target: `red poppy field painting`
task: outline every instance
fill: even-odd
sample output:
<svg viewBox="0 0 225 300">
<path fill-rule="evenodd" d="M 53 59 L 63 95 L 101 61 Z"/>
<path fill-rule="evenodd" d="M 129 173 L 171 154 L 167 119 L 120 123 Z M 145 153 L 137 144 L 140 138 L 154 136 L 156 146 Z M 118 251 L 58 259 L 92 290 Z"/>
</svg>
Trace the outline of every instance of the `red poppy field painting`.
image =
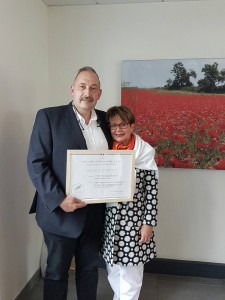
<svg viewBox="0 0 225 300">
<path fill-rule="evenodd" d="M 142 138 L 156 149 L 156 160 L 159 167 L 174 168 L 225 170 L 225 59 L 203 59 L 191 60 L 186 60 L 122 61 L 122 75 L 121 98 L 122 105 L 130 106 L 135 115 L 136 121 L 135 130 Z"/>
</svg>

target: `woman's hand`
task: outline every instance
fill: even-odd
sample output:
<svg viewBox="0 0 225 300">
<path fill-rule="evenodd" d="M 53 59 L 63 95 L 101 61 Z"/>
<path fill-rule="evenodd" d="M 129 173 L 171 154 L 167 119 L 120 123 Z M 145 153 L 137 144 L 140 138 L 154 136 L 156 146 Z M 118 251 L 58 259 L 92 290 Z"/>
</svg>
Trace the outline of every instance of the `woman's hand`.
<svg viewBox="0 0 225 300">
<path fill-rule="evenodd" d="M 148 225 L 144 224 L 144 226 L 143 224 L 140 230 L 140 234 L 141 238 L 140 237 L 139 243 L 149 243 L 150 241 L 153 236 L 153 226 Z"/>
</svg>

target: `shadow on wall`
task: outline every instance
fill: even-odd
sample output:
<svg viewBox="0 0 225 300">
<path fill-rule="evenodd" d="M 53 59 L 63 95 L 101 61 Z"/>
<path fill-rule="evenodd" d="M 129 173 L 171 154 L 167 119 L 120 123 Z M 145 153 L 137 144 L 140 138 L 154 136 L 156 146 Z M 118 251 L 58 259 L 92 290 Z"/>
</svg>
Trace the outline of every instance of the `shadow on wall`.
<svg viewBox="0 0 225 300">
<path fill-rule="evenodd" d="M 19 277 L 26 278 L 27 249 L 26 248 L 28 237 L 27 231 L 29 227 L 27 226 L 28 210 L 28 197 L 27 193 L 28 189 L 28 182 L 26 168 L 26 146 L 27 142 L 25 137 L 23 128 L 24 122 L 21 114 L 14 111 L 9 111 L 4 113 L 4 116 L 1 116 L 1 139 L 0 154 L 1 160 L 0 183 L 1 218 L 0 234 L 1 238 L 4 237 L 4 240 L 0 242 L 1 246 L 1 256 L 0 260 L 5 259 L 1 263 L 2 267 L 1 272 L 4 276 L 6 287 L 8 282 L 14 281 L 13 276 L 18 276 L 17 272 L 19 272 Z M 12 266 L 14 270 L 12 273 Z M 18 279 L 14 278 L 16 282 Z"/>
<path fill-rule="evenodd" d="M 9 74 L 0 71 L 0 155 L 1 159 L 0 178 L 0 251 L 0 267 L 1 271 L 0 278 L 0 298 L 5 299 L 10 299 L 16 296 L 24 286 L 28 278 L 28 270 L 30 270 L 28 263 L 28 245 L 31 241 L 29 231 L 31 231 L 29 218 L 28 214 L 32 199 L 31 184 L 27 172 L 26 161 L 29 135 L 32 128 L 28 126 L 31 121 L 30 111 L 32 111 L 32 101 L 29 102 L 31 93 L 32 86 L 18 78 L 16 82 L 13 74 Z M 37 237 L 33 237 L 37 241 Z"/>
</svg>

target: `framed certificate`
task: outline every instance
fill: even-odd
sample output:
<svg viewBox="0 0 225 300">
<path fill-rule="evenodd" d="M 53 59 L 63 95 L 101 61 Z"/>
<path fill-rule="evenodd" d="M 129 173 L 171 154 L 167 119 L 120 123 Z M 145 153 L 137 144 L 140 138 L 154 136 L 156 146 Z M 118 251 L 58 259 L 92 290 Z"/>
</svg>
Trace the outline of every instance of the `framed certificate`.
<svg viewBox="0 0 225 300">
<path fill-rule="evenodd" d="M 133 201 L 135 172 L 134 165 L 134 150 L 67 150 L 67 163 L 66 186 L 66 191 L 67 195 L 72 195 L 77 198 L 83 200 L 87 203 L 99 203 Z"/>
</svg>

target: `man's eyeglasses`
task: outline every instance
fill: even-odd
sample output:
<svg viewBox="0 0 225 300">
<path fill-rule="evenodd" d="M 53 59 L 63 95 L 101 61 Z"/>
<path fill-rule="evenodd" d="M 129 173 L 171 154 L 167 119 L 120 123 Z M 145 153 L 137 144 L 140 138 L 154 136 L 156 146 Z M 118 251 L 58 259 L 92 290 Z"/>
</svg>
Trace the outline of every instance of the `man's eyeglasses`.
<svg viewBox="0 0 225 300">
<path fill-rule="evenodd" d="M 130 123 L 121 122 L 123 123 L 117 124 L 109 124 L 110 129 L 113 131 L 115 131 L 117 128 L 118 127 L 121 129 L 126 129 L 129 124 Z"/>
</svg>

